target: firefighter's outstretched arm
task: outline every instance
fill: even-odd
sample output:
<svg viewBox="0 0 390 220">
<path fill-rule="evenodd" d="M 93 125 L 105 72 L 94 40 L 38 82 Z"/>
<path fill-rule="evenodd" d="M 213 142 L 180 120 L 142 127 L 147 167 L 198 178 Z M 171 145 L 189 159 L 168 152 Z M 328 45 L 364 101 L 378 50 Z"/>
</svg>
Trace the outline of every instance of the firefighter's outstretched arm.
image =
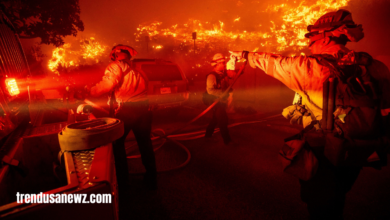
<svg viewBox="0 0 390 220">
<path fill-rule="evenodd" d="M 117 85 L 120 79 L 121 69 L 119 65 L 115 63 L 111 63 L 106 69 L 102 80 L 90 89 L 90 95 L 96 97 L 100 96 L 109 92 Z"/>
<path fill-rule="evenodd" d="M 258 68 L 262 70 L 267 74 L 277 79 L 286 85 L 286 86 L 295 91 L 300 91 L 304 90 L 305 83 L 312 83 L 310 74 L 313 74 L 314 72 L 308 70 L 318 67 L 318 63 L 315 58 L 304 56 L 289 57 L 268 53 L 262 52 L 230 51 L 231 54 L 239 59 L 246 58 L 252 68 Z M 321 76 L 312 76 L 316 79 Z"/>
</svg>

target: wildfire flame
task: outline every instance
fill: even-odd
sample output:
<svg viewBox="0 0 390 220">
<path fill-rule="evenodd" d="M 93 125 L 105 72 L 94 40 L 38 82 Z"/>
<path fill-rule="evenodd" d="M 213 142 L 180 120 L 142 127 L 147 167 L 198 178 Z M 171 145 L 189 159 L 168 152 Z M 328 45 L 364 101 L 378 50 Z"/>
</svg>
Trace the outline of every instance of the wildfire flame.
<svg viewBox="0 0 390 220">
<path fill-rule="evenodd" d="M 197 33 L 195 54 L 204 51 L 215 52 L 223 48 L 247 49 L 256 48 L 260 51 L 275 52 L 279 53 L 289 51 L 289 55 L 296 54 L 302 54 L 302 50 L 309 42 L 304 36 L 307 26 L 314 23 L 319 17 L 328 12 L 336 10 L 347 5 L 350 0 L 314 0 L 294 2 L 286 0 L 283 4 L 270 6 L 264 11 L 268 13 L 275 13 L 275 20 L 270 22 L 270 26 L 263 24 L 255 25 L 258 30 L 246 31 L 226 31 L 223 20 L 213 24 L 194 19 L 190 19 L 187 23 L 173 25 L 167 28 L 162 28 L 162 22 L 153 22 L 149 24 L 140 24 L 135 34 L 136 42 L 141 46 L 145 36 L 149 37 L 151 43 L 157 42 L 173 46 L 173 52 L 179 53 L 189 56 L 194 50 L 192 35 L 193 31 Z M 240 17 L 238 17 L 232 22 L 239 24 Z M 279 14 L 282 14 L 281 18 Z"/>
<path fill-rule="evenodd" d="M 313 4 L 309 4 L 305 1 L 300 2 L 298 6 L 290 7 L 286 4 L 283 4 L 275 6 L 269 6 L 266 11 L 276 11 L 283 10 L 283 14 L 282 19 L 284 23 L 278 27 L 274 25 L 272 29 L 271 27 L 271 32 L 275 33 L 277 40 L 280 45 L 277 50 L 282 51 L 289 47 L 294 46 L 302 47 L 307 45 L 307 41 L 304 36 L 307 31 L 306 27 L 311 24 L 314 24 L 316 20 L 327 12 L 336 10 L 347 5 L 350 0 L 318 0 Z M 286 26 L 290 28 L 286 29 Z"/>
<path fill-rule="evenodd" d="M 105 50 L 106 46 L 104 46 L 95 41 L 95 38 L 91 37 L 90 40 L 85 40 L 84 43 L 81 44 L 83 58 L 86 59 L 90 58 L 91 59 L 96 59 L 96 62 L 98 62 L 98 60 L 97 58 L 103 54 Z"/>
<path fill-rule="evenodd" d="M 49 60 L 48 67 L 53 73 L 59 74 L 58 70 L 57 70 L 60 65 L 66 68 L 74 66 L 78 66 L 84 64 L 98 63 L 103 55 L 107 47 L 94 40 L 96 39 L 92 37 L 87 39 L 80 40 L 79 44 L 80 48 L 78 49 L 72 49 L 72 45 L 69 43 L 65 44 L 61 47 L 55 48 L 52 53 L 52 58 Z"/>
<path fill-rule="evenodd" d="M 351 0 L 313 0 L 293 1 L 286 0 L 281 4 L 268 6 L 261 12 L 269 15 L 274 19 L 263 22 L 259 22 L 246 30 L 239 29 L 244 23 L 245 17 L 238 15 L 231 17 L 227 20 L 217 20 L 217 22 L 203 21 L 195 19 L 189 19 L 186 23 L 164 24 L 159 21 L 148 23 L 140 24 L 135 33 L 135 46 L 138 51 L 149 51 L 151 47 L 153 53 L 167 55 L 171 57 L 176 55 L 181 57 L 194 58 L 197 62 L 193 62 L 194 68 L 207 67 L 206 63 L 209 62 L 211 54 L 231 50 L 239 50 L 260 51 L 277 53 L 281 53 L 293 56 L 299 54 L 304 55 L 303 50 L 307 45 L 308 41 L 304 36 L 307 26 L 314 23 L 321 16 L 328 12 L 347 6 Z M 52 57 L 48 64 L 49 69 L 53 72 L 59 74 L 57 69 L 60 65 L 64 67 L 69 67 L 99 62 L 106 51 L 107 46 L 100 44 L 93 38 L 80 40 L 79 45 L 71 45 L 69 42 L 62 47 L 54 49 L 52 53 Z"/>
</svg>

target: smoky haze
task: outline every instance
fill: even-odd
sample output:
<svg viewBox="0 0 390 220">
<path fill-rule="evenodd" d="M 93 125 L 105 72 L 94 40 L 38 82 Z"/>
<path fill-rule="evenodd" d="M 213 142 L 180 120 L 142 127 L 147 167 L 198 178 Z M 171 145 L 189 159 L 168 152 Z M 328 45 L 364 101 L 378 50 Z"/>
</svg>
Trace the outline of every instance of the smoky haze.
<svg viewBox="0 0 390 220">
<path fill-rule="evenodd" d="M 84 38 L 95 37 L 96 40 L 108 46 L 108 50 L 114 45 L 119 43 L 126 44 L 134 44 L 136 28 L 141 24 L 148 24 L 155 21 L 162 22 L 161 28 L 166 28 L 176 24 L 182 24 L 186 22 L 190 19 L 195 19 L 203 22 L 207 21 L 214 24 L 220 21 L 225 23 L 224 30 L 229 31 L 241 31 L 245 30 L 249 32 L 258 30 L 263 31 L 269 31 L 271 24 L 271 20 L 277 24 L 281 21 L 282 11 L 276 12 L 265 12 L 266 8 L 270 5 L 290 4 L 293 1 L 283 0 L 262 1 L 250 0 L 214 0 L 184 1 L 167 0 L 163 1 L 143 0 L 145 1 L 97 0 L 80 0 L 81 18 L 85 25 L 85 32 L 79 32 L 77 38 Z M 362 24 L 365 31 L 365 38 L 357 43 L 348 43 L 349 47 L 358 51 L 365 51 L 371 54 L 375 57 L 381 57 L 389 66 L 390 62 L 389 58 L 390 44 L 386 37 L 389 36 L 390 25 L 388 22 L 390 19 L 390 0 L 384 0 L 366 1 L 362 0 L 351 0 L 344 9 L 350 10 L 356 23 Z M 52 46 L 43 46 L 43 51 L 49 56 L 51 56 Z M 252 50 L 255 48 L 246 48 L 244 44 L 242 47 L 228 48 L 235 50 Z M 73 42 L 75 37 L 67 37 L 64 42 Z M 315 4 L 315 0 L 305 2 Z M 239 22 L 232 22 L 239 17 Z M 108 59 L 103 61 L 108 63 Z"/>
<path fill-rule="evenodd" d="M 143 37 L 137 43 L 135 34 L 139 25 L 148 25 L 154 21 L 162 22 L 161 28 L 169 28 L 176 24 L 183 25 L 191 19 L 198 20 L 203 23 L 218 24 L 221 20 L 224 24 L 223 31 L 241 33 L 245 31 L 250 32 L 264 32 L 271 33 L 272 21 L 280 28 L 282 22 L 283 10 L 273 11 L 266 10 L 268 6 L 286 4 L 290 7 L 299 5 L 301 1 L 285 0 L 269 0 L 265 1 L 255 0 L 215 0 L 181 1 L 170 0 L 160 1 L 146 0 L 142 1 L 104 0 L 80 0 L 81 18 L 84 23 L 85 31 L 78 33 L 77 37 L 65 37 L 65 43 L 71 43 L 76 46 L 80 39 L 95 38 L 97 42 L 107 46 L 105 53 L 101 58 L 104 66 L 110 62 L 108 55 L 113 45 L 118 44 L 126 44 L 135 47 L 139 53 L 138 57 L 159 58 L 171 60 L 179 64 L 189 79 L 196 78 L 193 76 L 205 74 L 211 67 L 207 63 L 216 52 L 222 52 L 227 56 L 229 50 L 253 50 L 258 47 L 258 51 L 274 52 L 276 51 L 259 45 L 261 39 L 252 41 L 237 41 L 232 44 L 220 44 L 211 50 L 205 51 L 197 56 L 185 56 L 184 52 L 178 50 L 174 55 L 171 51 L 174 47 L 168 39 L 158 41 L 165 48 L 157 52 L 153 51 L 146 53 L 146 44 Z M 345 9 L 351 11 L 355 22 L 363 25 L 365 36 L 360 42 L 346 44 L 350 49 L 367 52 L 377 59 L 390 66 L 390 43 L 388 39 L 390 35 L 390 12 L 390 0 L 374 0 L 370 1 L 360 0 L 350 0 Z M 46 66 L 52 55 L 53 46 L 42 45 L 42 50 L 46 57 L 41 65 Z M 198 63 L 207 64 L 202 66 L 204 73 L 199 74 L 195 73 L 193 67 Z M 315 4 L 318 0 L 306 0 L 305 5 Z M 192 44 L 187 44 L 187 52 L 193 48 Z M 31 44 L 24 42 L 26 52 Z M 285 55 L 291 55 L 290 51 L 281 51 Z M 307 48 L 300 51 L 310 54 Z M 210 45 L 217 45 L 218 42 L 210 42 Z M 195 80 L 205 79 L 202 75 Z M 238 23 L 233 21 L 240 17 Z M 288 25 L 287 30 L 292 29 Z"/>
<path fill-rule="evenodd" d="M 213 50 L 204 50 L 196 55 L 187 54 L 193 47 L 192 43 L 186 45 L 184 49 L 180 50 L 177 45 L 172 44 L 172 38 L 165 37 L 161 40 L 151 40 L 147 53 L 145 40 L 142 36 L 137 43 L 135 34 L 139 25 L 149 25 L 154 21 L 162 22 L 161 28 L 170 28 L 174 25 L 183 25 L 192 19 L 214 24 L 224 23 L 223 31 L 241 33 L 245 31 L 259 33 L 264 32 L 271 33 L 272 21 L 280 28 L 283 21 L 284 9 L 273 11 L 266 10 L 269 5 L 278 5 L 285 4 L 298 6 L 302 1 L 286 0 L 216 0 L 176 1 L 172 0 L 158 1 L 146 0 L 142 1 L 98 0 L 80 0 L 81 18 L 84 23 L 85 31 L 78 33 L 77 37 L 65 37 L 65 43 L 79 44 L 80 39 L 88 39 L 93 36 L 98 42 L 108 47 L 99 60 L 103 63 L 97 67 L 84 67 L 79 82 L 80 86 L 87 83 L 95 83 L 101 79 L 104 69 L 110 61 L 108 54 L 114 44 L 125 44 L 135 47 L 139 53 L 136 58 L 160 58 L 172 61 L 178 64 L 183 71 L 189 81 L 199 88 L 195 94 L 202 94 L 198 91 L 204 91 L 204 83 L 206 74 L 210 72 L 211 68 L 209 62 L 217 51 L 229 56 L 228 50 L 253 50 L 258 47 L 257 51 L 274 52 L 276 51 L 259 45 L 264 39 L 237 40 L 230 44 L 221 43 L 217 40 L 209 43 L 214 46 Z M 350 0 L 348 4 L 344 9 L 351 11 L 355 23 L 363 25 L 365 36 L 359 43 L 347 43 L 347 47 L 356 51 L 364 51 L 370 54 L 390 67 L 390 42 L 388 38 L 390 34 L 390 0 Z M 234 86 L 234 99 L 244 106 L 249 105 L 265 106 L 279 110 L 292 102 L 294 93 L 275 79 L 265 74 L 260 70 L 247 67 L 244 73 Z M 42 45 L 42 50 L 47 56 L 41 64 L 46 67 L 55 47 Z M 164 47 L 160 50 L 150 51 L 151 44 L 156 42 Z M 306 0 L 306 5 L 315 4 L 318 0 Z M 292 55 L 291 51 L 282 51 L 282 55 Z M 24 40 L 26 52 L 30 46 Z M 186 33 L 191 36 L 192 29 L 188 29 Z M 310 54 L 307 49 L 303 49 L 304 54 Z M 199 68 L 195 66 L 199 63 L 203 65 Z M 336 2 L 331 0 L 321 0 L 328 2 Z M 286 26 L 287 31 L 293 27 Z M 238 22 L 233 21 L 240 18 Z"/>
<path fill-rule="evenodd" d="M 140 24 L 156 21 L 162 22 L 165 27 L 186 22 L 190 19 L 194 19 L 216 23 L 219 21 L 227 22 L 232 21 L 237 17 L 241 17 L 241 30 L 246 28 L 250 31 L 252 24 L 257 25 L 266 20 L 256 15 L 266 8 L 267 4 L 262 1 L 248 1 L 248 3 L 244 3 L 240 1 L 203 0 L 199 1 L 176 1 L 174 0 L 160 1 L 147 0 L 143 1 L 117 1 L 119 0 L 109 1 L 100 0 L 96 1 L 80 1 L 81 11 L 81 15 L 86 27 L 85 32 L 100 35 L 111 42 L 123 40 L 133 39 L 136 28 Z"/>
</svg>

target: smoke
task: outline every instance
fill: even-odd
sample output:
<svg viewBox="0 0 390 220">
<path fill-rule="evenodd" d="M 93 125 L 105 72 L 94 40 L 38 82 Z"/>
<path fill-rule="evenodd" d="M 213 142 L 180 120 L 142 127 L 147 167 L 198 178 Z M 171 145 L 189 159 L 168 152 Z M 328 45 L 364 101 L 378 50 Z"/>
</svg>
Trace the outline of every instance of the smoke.
<svg viewBox="0 0 390 220">
<path fill-rule="evenodd" d="M 190 61 L 182 57 L 166 53 L 168 47 L 174 47 L 164 40 L 167 45 L 162 45 L 164 50 L 156 51 L 150 49 L 147 54 L 146 42 L 136 42 L 135 34 L 140 24 L 149 24 L 156 21 L 162 22 L 161 28 L 169 28 L 176 24 L 183 24 L 192 19 L 213 24 L 224 23 L 223 29 L 227 32 L 244 32 L 269 31 L 274 23 L 278 29 L 282 23 L 283 7 L 276 11 L 267 10 L 268 6 L 285 4 L 291 7 L 299 5 L 303 1 L 285 0 L 269 0 L 265 1 L 255 0 L 214 0 L 180 1 L 172 0 L 158 1 L 154 0 L 132 1 L 113 0 L 109 1 L 101 0 L 90 1 L 80 0 L 81 18 L 85 25 L 85 32 L 79 32 L 77 37 L 67 37 L 64 42 L 69 43 L 78 42 L 80 38 L 88 38 L 93 37 L 99 42 L 108 46 L 106 59 L 100 60 L 106 64 L 110 61 L 108 55 L 110 48 L 116 44 L 138 45 L 140 57 L 174 59 L 184 65 L 189 62 L 192 63 L 183 69 L 191 69 L 196 63 L 195 59 Z M 365 51 L 384 62 L 390 67 L 390 43 L 388 39 L 390 29 L 388 8 L 390 8 L 390 1 L 384 0 L 367 1 L 363 0 L 350 0 L 345 9 L 350 10 L 356 23 L 363 24 L 365 32 L 365 38 L 357 43 L 348 43 L 348 47 L 357 51 Z M 251 44 L 242 41 L 232 45 L 227 45 L 217 48 L 228 56 L 228 50 L 254 50 L 259 42 L 251 42 Z M 54 47 L 42 45 L 42 51 L 50 58 Z M 315 4 L 318 0 L 306 0 L 305 5 Z M 204 60 L 213 56 L 211 51 L 207 58 L 203 56 Z M 267 49 L 259 45 L 259 51 Z M 235 22 L 236 18 L 240 20 Z M 287 30 L 292 27 L 286 27 Z M 307 53 L 307 50 L 301 50 Z"/>
<path fill-rule="evenodd" d="M 264 39 L 252 39 L 248 41 L 240 37 L 235 41 L 228 44 L 218 41 L 212 41 L 196 54 L 193 53 L 193 42 L 191 36 L 193 30 L 190 25 L 185 31 L 189 40 L 178 49 L 178 43 L 171 37 L 151 37 L 146 50 L 146 40 L 142 35 L 137 42 L 137 29 L 142 25 L 148 25 L 154 22 L 161 22 L 160 29 L 168 29 L 177 24 L 184 28 L 183 24 L 190 23 L 195 20 L 199 21 L 204 25 L 206 21 L 210 25 L 223 23 L 223 30 L 227 33 L 241 33 L 245 31 L 249 33 L 269 32 L 274 26 L 276 31 L 280 30 L 287 7 L 295 9 L 301 4 L 314 5 L 319 1 L 333 2 L 342 2 L 338 0 L 308 0 L 304 1 L 292 0 L 208 0 L 186 1 L 167 0 L 163 1 L 149 0 L 140 1 L 104 0 L 80 0 L 81 16 L 85 26 L 85 32 L 79 32 L 77 37 L 66 37 L 64 42 L 76 45 L 83 39 L 95 38 L 100 44 L 107 46 L 105 53 L 99 58 L 101 65 L 83 67 L 82 73 L 69 71 L 71 77 L 78 78 L 81 84 L 86 81 L 91 83 L 90 79 L 100 80 L 105 68 L 110 61 L 108 54 L 114 44 L 125 44 L 135 47 L 139 53 L 138 58 L 159 58 L 173 61 L 179 65 L 190 81 L 205 80 L 205 76 L 212 68 L 208 64 L 214 53 L 219 52 L 228 56 L 228 50 L 254 50 L 268 52 L 276 52 L 275 48 L 260 46 Z M 390 34 L 390 25 L 389 0 L 349 0 L 347 6 L 343 8 L 351 12 L 355 23 L 364 25 L 365 38 L 356 43 L 348 43 L 347 47 L 356 51 L 364 51 L 370 54 L 390 67 L 390 42 L 388 38 Z M 240 100 L 251 104 L 256 103 L 262 106 L 275 106 L 277 102 L 282 105 L 290 104 L 294 93 L 276 80 L 264 74 L 260 70 L 247 67 L 246 73 L 242 76 L 235 86 L 235 100 Z M 55 47 L 42 45 L 42 50 L 47 56 L 43 63 L 46 67 Z M 288 48 L 279 52 L 285 55 L 290 55 L 296 53 Z M 271 6 L 281 6 L 276 10 L 266 10 Z M 159 45 L 163 46 L 159 51 L 151 48 Z M 286 25 L 286 30 L 291 32 L 292 25 Z M 298 49 L 306 54 L 310 54 L 307 49 Z M 272 43 L 277 44 L 274 33 Z M 30 46 L 25 47 L 25 51 L 30 50 Z M 204 82 L 199 82 L 203 89 Z"/>
<path fill-rule="evenodd" d="M 358 51 L 363 51 L 367 52 L 377 59 L 385 63 L 390 68 L 390 43 L 389 39 L 390 33 L 390 25 L 388 21 L 390 21 L 390 15 L 389 11 L 390 5 L 390 1 L 386 0 L 364 1 L 366 0 L 352 0 L 347 9 L 351 11 L 355 22 L 363 25 L 365 36 L 366 37 L 359 42 L 355 43 L 349 43 L 348 46 L 351 49 Z"/>
</svg>

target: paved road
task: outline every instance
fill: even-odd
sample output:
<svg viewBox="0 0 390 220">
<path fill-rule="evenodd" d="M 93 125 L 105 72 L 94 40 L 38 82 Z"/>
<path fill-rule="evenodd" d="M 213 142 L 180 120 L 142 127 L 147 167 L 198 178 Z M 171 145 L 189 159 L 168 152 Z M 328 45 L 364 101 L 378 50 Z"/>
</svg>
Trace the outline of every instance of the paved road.
<svg viewBox="0 0 390 220">
<path fill-rule="evenodd" d="M 278 153 L 283 143 L 282 139 L 298 132 L 300 127 L 290 125 L 285 119 L 280 116 L 256 124 L 245 124 L 230 128 L 232 139 L 240 145 L 232 147 L 228 147 L 223 144 L 219 132 L 214 141 L 207 141 L 203 138 L 193 140 L 179 141 L 191 151 L 191 160 L 186 166 L 180 169 L 159 173 L 158 178 L 159 189 L 155 191 L 147 191 L 142 184 L 142 175 L 130 174 L 131 183 L 128 194 L 128 214 L 135 219 L 308 219 L 305 204 L 299 199 L 299 184 L 296 178 L 287 174 L 283 173 Z M 345 209 L 345 219 L 390 219 L 390 168 L 386 167 L 379 171 L 369 168 L 364 168 L 348 196 Z M 179 165 L 186 160 L 187 155 L 182 148 L 168 141 L 156 153 L 157 166 L 159 170 L 169 169 Z M 198 104 L 187 108 L 178 115 L 163 117 L 157 113 L 153 128 L 163 128 L 169 132 L 201 111 Z M 234 114 L 230 116 L 230 123 L 260 120 L 269 116 L 275 115 L 281 111 L 275 102 L 271 107 L 257 109 L 258 114 L 250 115 Z M 142 166 L 139 159 L 130 159 L 129 164 L 130 172 L 142 172 Z M 203 130 L 207 123 L 207 116 L 189 127 L 186 131 Z M 131 152 L 136 155 L 136 149 Z"/>
</svg>

